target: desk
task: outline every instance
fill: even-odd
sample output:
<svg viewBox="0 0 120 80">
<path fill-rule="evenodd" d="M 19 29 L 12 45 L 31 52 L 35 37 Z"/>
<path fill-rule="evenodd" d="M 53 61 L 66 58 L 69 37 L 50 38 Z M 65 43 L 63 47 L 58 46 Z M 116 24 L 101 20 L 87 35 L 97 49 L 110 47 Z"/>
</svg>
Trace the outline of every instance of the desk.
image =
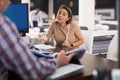
<svg viewBox="0 0 120 80">
<path fill-rule="evenodd" d="M 118 62 L 112 61 L 100 56 L 96 56 L 91 54 L 86 53 L 83 57 L 83 58 L 80 59 L 80 63 L 84 66 L 86 67 L 84 68 L 82 73 L 80 73 L 73 75 L 67 77 L 62 79 L 63 80 L 93 80 L 93 74 L 92 76 L 93 70 L 94 70 L 99 67 L 102 68 L 106 68 L 111 71 L 113 69 L 118 67 Z M 55 53 L 56 51 L 60 51 L 62 49 L 67 50 L 67 48 L 63 47 L 58 47 L 55 49 Z"/>
<path fill-rule="evenodd" d="M 81 64 L 85 66 L 84 70 L 83 68 L 83 73 L 82 74 L 78 74 L 67 77 L 62 80 L 93 80 L 93 75 L 92 77 L 93 70 L 94 70 L 98 67 L 108 68 L 106 69 L 111 70 L 114 68 L 117 68 L 118 63 L 110 60 L 108 60 L 105 58 L 99 56 L 95 56 L 91 54 L 85 54 L 83 58 L 80 59 Z"/>
<path fill-rule="evenodd" d="M 114 61 L 108 60 L 107 59 L 100 56 L 96 56 L 91 54 L 87 54 L 87 53 L 83 56 L 84 57 L 80 59 L 80 63 L 86 67 L 84 68 L 82 73 L 79 73 L 68 77 L 61 79 L 64 80 L 93 80 L 93 75 L 92 77 L 93 70 L 94 70 L 99 67 L 107 68 L 108 70 L 112 70 L 113 68 L 117 68 L 118 64 L 119 63 Z M 16 80 L 20 80 L 22 79 L 18 79 Z M 14 77 L 13 75 L 15 74 L 11 75 Z"/>
</svg>

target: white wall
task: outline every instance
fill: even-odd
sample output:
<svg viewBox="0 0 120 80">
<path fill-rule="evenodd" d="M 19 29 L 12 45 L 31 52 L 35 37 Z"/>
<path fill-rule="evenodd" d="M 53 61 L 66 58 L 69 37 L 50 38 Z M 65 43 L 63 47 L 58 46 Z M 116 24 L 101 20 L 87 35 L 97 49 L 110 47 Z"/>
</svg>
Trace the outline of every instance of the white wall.
<svg viewBox="0 0 120 80">
<path fill-rule="evenodd" d="M 89 40 L 89 49 L 88 53 L 92 53 L 93 39 L 94 26 L 94 22 L 95 8 L 95 0 L 79 0 L 79 26 L 87 26 L 90 32 L 90 34 L 87 34 L 90 36 L 88 40 Z"/>
<path fill-rule="evenodd" d="M 54 1 L 53 0 L 49 0 L 48 5 L 48 14 L 50 18 L 52 17 L 54 10 Z"/>
<path fill-rule="evenodd" d="M 89 27 L 89 29 L 95 28 L 92 26 L 94 26 L 94 22 L 95 8 L 95 0 L 79 0 L 79 25 L 80 25 L 84 26 L 82 25 L 87 26 Z"/>
</svg>

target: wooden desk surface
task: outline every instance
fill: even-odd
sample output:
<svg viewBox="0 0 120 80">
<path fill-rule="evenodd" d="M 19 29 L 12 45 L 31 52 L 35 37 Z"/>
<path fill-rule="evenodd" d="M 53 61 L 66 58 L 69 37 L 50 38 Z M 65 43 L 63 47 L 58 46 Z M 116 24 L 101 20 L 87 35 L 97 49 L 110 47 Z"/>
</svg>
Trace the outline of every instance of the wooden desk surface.
<svg viewBox="0 0 120 80">
<path fill-rule="evenodd" d="M 92 77 L 93 70 L 94 70 L 99 67 L 106 68 L 109 70 L 112 70 L 113 68 L 117 68 L 118 64 L 119 63 L 109 60 L 108 60 L 105 58 L 99 56 L 95 56 L 91 54 L 86 54 L 83 56 L 84 57 L 80 59 L 81 64 L 85 66 L 84 70 L 83 68 L 83 73 L 82 74 L 80 73 L 79 75 L 79 73 L 75 75 L 70 76 L 63 79 L 64 80 L 93 80 L 93 75 Z"/>
<path fill-rule="evenodd" d="M 74 75 L 66 77 L 67 78 L 60 79 L 63 80 L 93 80 L 93 75 L 92 77 L 93 70 L 94 70 L 99 67 L 107 68 L 108 70 L 112 70 L 113 68 L 117 68 L 118 66 L 118 62 L 113 61 L 109 60 L 107 60 L 107 59 L 100 56 L 96 56 L 91 54 L 87 54 L 87 53 L 83 56 L 84 57 L 80 59 L 80 63 L 86 67 L 84 68 L 82 73 L 78 73 Z M 61 50 L 60 47 L 59 49 Z"/>
</svg>

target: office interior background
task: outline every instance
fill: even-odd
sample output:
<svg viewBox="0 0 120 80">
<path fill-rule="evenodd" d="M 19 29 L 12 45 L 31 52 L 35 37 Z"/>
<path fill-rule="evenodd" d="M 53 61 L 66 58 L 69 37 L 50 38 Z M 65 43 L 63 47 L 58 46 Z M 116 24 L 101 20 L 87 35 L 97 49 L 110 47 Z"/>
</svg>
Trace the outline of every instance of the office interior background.
<svg viewBox="0 0 120 80">
<path fill-rule="evenodd" d="M 29 12 L 35 8 L 36 7 L 38 7 L 43 11 L 47 13 L 50 19 L 54 19 L 56 15 L 58 8 L 60 5 L 64 4 L 70 7 L 73 13 L 74 20 L 84 31 L 84 29 L 88 29 L 90 32 L 89 36 L 90 40 L 88 44 L 89 46 L 88 45 L 89 52 L 94 54 L 95 53 L 104 53 L 106 54 L 108 50 L 109 46 L 110 43 L 112 39 L 117 31 L 117 21 L 116 12 L 117 14 L 116 7 L 116 0 L 11 0 L 13 4 L 16 3 L 28 3 L 29 5 Z"/>
<path fill-rule="evenodd" d="M 100 55 L 105 58 L 109 51 L 109 53 L 114 53 L 111 51 L 114 51 L 116 47 L 117 49 L 117 43 L 116 45 L 117 40 L 113 41 L 114 36 L 117 34 L 118 30 L 118 21 L 116 4 L 116 0 L 12 0 L 12 3 L 28 3 L 29 5 L 29 12 L 35 8 L 37 6 L 38 8 L 38 5 L 40 9 L 48 14 L 50 20 L 55 18 L 58 8 L 61 4 L 65 4 L 71 8 L 73 13 L 74 20 L 80 27 L 83 33 L 83 35 L 85 38 L 85 43 L 88 50 L 88 53 L 98 55 Z M 49 25 L 50 24 L 45 24 L 43 26 Z M 116 44 L 111 46 L 111 42 L 113 44 Z M 29 32 L 30 34 L 30 31 Z"/>
<path fill-rule="evenodd" d="M 30 1 L 30 10 L 34 9 L 35 6 L 36 8 L 36 6 L 40 8 L 40 9 L 44 11 L 48 14 L 49 9 L 48 11 L 49 7 L 48 9 L 49 6 L 49 2 L 52 2 L 53 4 L 54 9 L 53 13 L 56 13 L 59 6 L 63 4 L 65 4 L 70 7 L 73 13 L 73 15 L 78 15 L 79 3 L 81 1 L 77 0 L 49 0 L 51 1 L 47 0 L 29 0 L 28 1 Z M 109 9 L 107 10 L 111 9 L 114 10 L 114 14 L 116 11 L 116 0 L 94 0 L 95 2 L 95 10 L 102 9 Z M 13 4 L 16 3 L 21 3 L 21 1 L 24 1 L 22 2 L 26 1 L 28 0 L 12 0 L 11 0 Z M 117 19 L 116 18 L 115 14 L 116 15 L 115 13 L 114 18 L 110 19 L 113 20 Z"/>
</svg>

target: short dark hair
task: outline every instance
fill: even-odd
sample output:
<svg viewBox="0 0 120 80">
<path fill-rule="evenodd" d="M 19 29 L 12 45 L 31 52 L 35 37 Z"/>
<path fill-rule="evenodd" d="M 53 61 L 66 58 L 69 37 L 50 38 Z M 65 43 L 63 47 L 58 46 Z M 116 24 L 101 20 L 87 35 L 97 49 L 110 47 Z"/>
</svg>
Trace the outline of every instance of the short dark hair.
<svg viewBox="0 0 120 80">
<path fill-rule="evenodd" d="M 60 6 L 59 9 L 65 9 L 68 13 L 68 17 L 70 17 L 70 19 L 65 23 L 68 24 L 72 22 L 72 13 L 71 9 L 67 6 L 63 4 L 63 5 Z"/>
</svg>

